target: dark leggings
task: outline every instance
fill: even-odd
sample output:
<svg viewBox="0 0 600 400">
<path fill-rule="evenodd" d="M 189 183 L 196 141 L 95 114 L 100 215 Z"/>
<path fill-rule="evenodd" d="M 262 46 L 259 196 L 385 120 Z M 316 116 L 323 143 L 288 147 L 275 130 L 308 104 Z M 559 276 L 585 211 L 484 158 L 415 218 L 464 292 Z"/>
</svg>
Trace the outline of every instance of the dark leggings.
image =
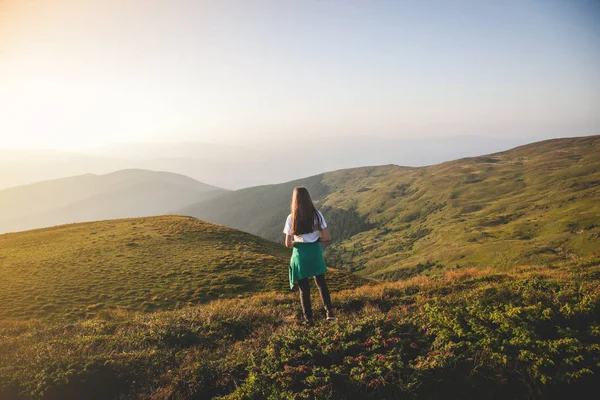
<svg viewBox="0 0 600 400">
<path fill-rule="evenodd" d="M 310 294 L 310 287 L 309 278 L 305 278 L 298 281 L 297 283 L 299 287 L 300 297 L 304 318 L 307 320 L 312 320 L 313 315 L 312 310 Z M 318 288 L 322 302 L 326 311 L 331 312 L 332 310 L 332 306 L 329 291 L 323 274 L 313 277 Z"/>
</svg>

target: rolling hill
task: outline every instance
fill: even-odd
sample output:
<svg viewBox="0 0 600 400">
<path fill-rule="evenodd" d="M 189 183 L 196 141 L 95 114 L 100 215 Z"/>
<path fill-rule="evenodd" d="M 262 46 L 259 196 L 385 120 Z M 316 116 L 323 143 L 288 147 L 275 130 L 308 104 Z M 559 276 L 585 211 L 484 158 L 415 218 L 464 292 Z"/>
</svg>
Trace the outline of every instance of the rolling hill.
<svg viewBox="0 0 600 400">
<path fill-rule="evenodd" d="M 221 298 L 243 297 L 253 293 L 269 291 L 289 292 L 287 277 L 290 251 L 284 247 L 246 233 L 187 217 L 163 216 L 74 224 L 23 232 L 0 235 L 0 319 L 18 320 L 36 318 L 67 319 L 91 316 L 104 309 L 122 308 L 128 310 L 150 311 L 160 309 L 173 309 Z M 330 284 L 332 290 L 355 287 L 365 283 L 364 279 L 332 270 Z"/>
<path fill-rule="evenodd" d="M 39 228 L 68 223 L 131 217 L 139 217 L 166 214 L 202 199 L 208 199 L 226 192 L 222 189 L 202 183 L 182 175 L 144 170 L 124 170 L 104 175 L 90 174 L 48 181 L 7 189 L 0 191 L 0 233 Z"/>
<path fill-rule="evenodd" d="M 427 167 L 415 168 L 391 165 L 340 170 L 282 184 L 256 187 L 239 190 L 182 209 L 180 213 L 243 230 L 277 242 L 282 240 L 281 230 L 288 211 L 293 187 L 303 185 L 309 188 L 314 199 L 328 219 L 335 242 L 327 251 L 329 265 L 350 270 L 366 276 L 387 279 L 402 279 L 421 274 L 434 274 L 449 268 L 484 267 L 511 268 L 518 265 L 542 264 L 597 254 L 600 250 L 600 135 L 544 141 L 489 155 L 463 159 Z"/>
</svg>

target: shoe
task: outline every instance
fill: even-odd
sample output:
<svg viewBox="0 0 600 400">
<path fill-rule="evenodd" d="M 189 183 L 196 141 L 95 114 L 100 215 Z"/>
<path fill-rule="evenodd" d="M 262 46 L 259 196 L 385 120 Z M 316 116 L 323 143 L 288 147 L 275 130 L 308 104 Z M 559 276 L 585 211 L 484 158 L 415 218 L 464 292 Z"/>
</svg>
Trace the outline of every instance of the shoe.
<svg viewBox="0 0 600 400">
<path fill-rule="evenodd" d="M 326 313 L 326 317 L 327 321 L 334 321 L 338 319 L 336 318 L 331 310 L 327 310 Z"/>
<path fill-rule="evenodd" d="M 308 320 L 306 320 L 306 319 L 302 321 L 302 325 L 306 326 L 307 327 L 311 327 L 315 324 L 314 323 L 312 319 Z"/>
</svg>

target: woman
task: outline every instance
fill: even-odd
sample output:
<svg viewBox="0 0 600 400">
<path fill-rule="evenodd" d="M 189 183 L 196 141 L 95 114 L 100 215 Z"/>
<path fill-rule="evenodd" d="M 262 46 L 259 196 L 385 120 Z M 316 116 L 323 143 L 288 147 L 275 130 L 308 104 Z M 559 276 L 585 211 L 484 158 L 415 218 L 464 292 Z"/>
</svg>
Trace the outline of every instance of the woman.
<svg viewBox="0 0 600 400">
<path fill-rule="evenodd" d="M 306 188 L 302 187 L 296 187 L 293 192 L 291 207 L 291 213 L 287 218 L 284 229 L 286 247 L 293 248 L 289 272 L 290 287 L 293 288 L 295 283 L 299 286 L 301 304 L 305 322 L 311 325 L 313 317 L 311 303 L 309 278 L 313 277 L 318 288 L 327 316 L 327 320 L 334 320 L 330 296 L 324 276 L 326 269 L 321 243 L 331 241 L 326 222 L 321 212 L 317 211 Z"/>
</svg>

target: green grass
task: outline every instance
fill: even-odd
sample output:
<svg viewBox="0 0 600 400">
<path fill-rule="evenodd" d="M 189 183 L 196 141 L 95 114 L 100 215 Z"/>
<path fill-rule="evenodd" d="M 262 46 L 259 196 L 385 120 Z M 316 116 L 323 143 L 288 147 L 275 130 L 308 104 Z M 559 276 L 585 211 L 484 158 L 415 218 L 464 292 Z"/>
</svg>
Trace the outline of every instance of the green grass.
<svg viewBox="0 0 600 400">
<path fill-rule="evenodd" d="M 203 222 L 190 217 L 166 216 L 75 224 L 24 232 L 0 235 L 0 319 L 61 318 L 78 318 L 92 316 L 104 309 L 120 308 L 130 310 L 147 311 L 178 308 L 220 298 L 244 297 L 257 292 L 274 291 L 284 293 L 290 291 L 287 279 L 290 251 L 282 246 L 236 230 Z M 364 279 L 332 270 L 328 279 L 332 290 L 351 288 L 365 283 Z"/>
<path fill-rule="evenodd" d="M 297 296 L 272 293 L 242 299 L 218 300 L 208 304 L 162 312 L 102 311 L 92 318 L 74 322 L 0 321 L 0 398 L 9 400 L 30 398 L 59 399 L 204 399 L 218 397 L 225 399 L 299 399 L 303 398 L 394 399 L 418 398 L 437 399 L 541 399 L 584 398 L 600 389 L 600 259 L 584 261 L 518 268 L 511 271 L 460 269 L 435 278 L 422 277 L 334 293 L 332 297 L 340 320 L 328 324 L 321 313 L 315 327 L 307 328 L 298 324 L 299 306 Z"/>
<path fill-rule="evenodd" d="M 182 211 L 200 218 L 240 229 L 274 241 L 282 241 L 282 225 L 289 208 L 292 188 L 297 185 L 307 186 L 330 224 L 334 244 L 326 251 L 329 265 L 345 269 L 370 277 L 388 280 L 404 279 L 420 274 L 436 274 L 448 268 L 461 267 L 491 267 L 506 269 L 517 266 L 561 261 L 600 254 L 600 136 L 549 140 L 486 156 L 463 159 L 423 168 L 411 168 L 392 165 L 341 170 L 287 183 L 239 190 Z"/>
</svg>

